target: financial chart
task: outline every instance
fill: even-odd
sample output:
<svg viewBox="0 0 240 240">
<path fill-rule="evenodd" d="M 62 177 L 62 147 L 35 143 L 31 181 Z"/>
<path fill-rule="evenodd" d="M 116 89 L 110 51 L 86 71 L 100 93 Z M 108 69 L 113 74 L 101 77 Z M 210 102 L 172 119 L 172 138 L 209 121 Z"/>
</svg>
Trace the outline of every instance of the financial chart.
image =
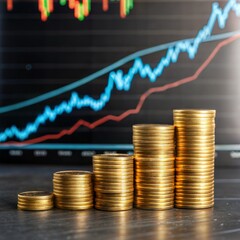
<svg viewBox="0 0 240 240">
<path fill-rule="evenodd" d="M 88 163 L 91 156 L 96 153 L 107 152 L 132 152 L 132 125 L 139 123 L 172 123 L 172 109 L 187 108 L 217 109 L 216 126 L 216 144 L 217 156 L 240 158 L 240 71 L 239 66 L 240 54 L 240 1 L 234 0 L 216 1 L 194 0 L 84 0 L 80 1 L 70 0 L 52 0 L 26 1 L 9 0 L 1 2 L 0 12 L 1 43 L 0 58 L 1 63 L 0 98 L 0 153 L 2 162 L 59 163 L 72 163 L 81 164 Z"/>
</svg>

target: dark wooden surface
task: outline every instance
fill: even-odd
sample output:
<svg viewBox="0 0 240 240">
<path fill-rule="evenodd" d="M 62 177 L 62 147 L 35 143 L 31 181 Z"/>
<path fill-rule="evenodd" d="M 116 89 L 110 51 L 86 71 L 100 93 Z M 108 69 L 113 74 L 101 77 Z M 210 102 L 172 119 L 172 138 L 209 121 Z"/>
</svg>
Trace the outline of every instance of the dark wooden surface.
<svg viewBox="0 0 240 240">
<path fill-rule="evenodd" d="M 96 240 L 101 239 L 105 240 L 109 239 L 113 240 L 132 239 L 143 240 L 166 239 L 200 239 L 204 240 L 213 239 L 240 239 L 240 169 L 236 168 L 222 169 L 216 169 L 215 200 L 215 206 L 213 209 L 198 210 L 189 210 L 175 209 L 164 211 L 147 211 L 135 209 L 124 212 L 105 212 L 92 209 L 87 211 L 67 211 L 55 209 L 49 211 L 39 212 L 34 212 L 20 211 L 16 208 L 18 192 L 30 190 L 52 190 L 52 173 L 58 170 L 71 169 L 79 169 L 79 167 L 26 166 L 2 165 L 0 168 L 0 239 L 29 239 L 33 240 L 42 239 L 92 239 Z"/>
</svg>

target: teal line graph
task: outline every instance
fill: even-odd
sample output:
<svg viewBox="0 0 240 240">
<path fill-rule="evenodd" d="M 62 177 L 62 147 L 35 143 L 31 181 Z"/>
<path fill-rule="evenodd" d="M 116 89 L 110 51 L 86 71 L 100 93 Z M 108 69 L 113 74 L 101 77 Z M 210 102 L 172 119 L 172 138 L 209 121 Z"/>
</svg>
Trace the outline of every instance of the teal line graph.
<svg viewBox="0 0 240 240">
<path fill-rule="evenodd" d="M 211 41 L 225 37 L 231 33 L 226 33 L 225 35 L 211 36 L 216 23 L 222 29 L 224 28 L 228 19 L 230 12 L 234 12 L 239 18 L 240 14 L 240 4 L 235 0 L 229 0 L 223 9 L 220 7 L 218 3 L 213 3 L 212 8 L 212 12 L 207 23 L 198 33 L 194 39 L 187 39 L 154 47 L 149 49 L 146 49 L 131 55 L 102 70 L 76 82 L 51 92 L 47 93 L 35 98 L 16 104 L 0 108 L 1 113 L 8 112 L 28 106 L 32 105 L 36 103 L 56 96 L 63 93 L 74 89 L 86 83 L 94 80 L 98 77 L 103 75 L 109 73 L 107 85 L 103 93 L 101 93 L 99 99 L 94 99 L 87 95 L 81 97 L 75 92 L 72 93 L 70 99 L 62 102 L 54 107 L 46 106 L 43 112 L 39 114 L 35 120 L 27 124 L 25 128 L 21 129 L 14 125 L 0 133 L 0 142 L 4 142 L 12 138 L 16 138 L 22 141 L 28 138 L 33 133 L 37 132 L 40 126 L 45 124 L 47 121 L 54 122 L 58 116 L 64 113 L 70 114 L 75 109 L 81 109 L 87 107 L 95 111 L 101 111 L 110 100 L 112 91 L 115 87 L 119 91 L 129 91 L 133 80 L 136 75 L 139 74 L 141 78 L 148 78 L 150 82 L 154 82 L 162 75 L 163 71 L 173 63 L 177 63 L 180 53 L 185 52 L 188 54 L 189 59 L 194 59 L 198 51 L 200 44 L 207 41 Z M 152 69 L 149 64 L 144 64 L 140 57 L 152 53 L 163 50 L 167 49 L 166 55 L 162 57 L 156 67 Z M 125 75 L 121 69 L 113 70 L 132 60 L 134 60 L 133 66 L 129 70 Z"/>
</svg>

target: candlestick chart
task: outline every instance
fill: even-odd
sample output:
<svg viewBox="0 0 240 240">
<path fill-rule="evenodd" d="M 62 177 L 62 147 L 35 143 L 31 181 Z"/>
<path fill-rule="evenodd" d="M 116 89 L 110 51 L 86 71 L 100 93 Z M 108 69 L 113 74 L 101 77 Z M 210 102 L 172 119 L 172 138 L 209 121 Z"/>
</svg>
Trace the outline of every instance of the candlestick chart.
<svg viewBox="0 0 240 240">
<path fill-rule="evenodd" d="M 2 5 L 0 14 L 1 40 L 1 64 L 0 153 L 4 159 L 27 159 L 31 162 L 48 161 L 60 154 L 60 161 L 72 161 L 79 162 L 97 152 L 108 151 L 132 152 L 131 137 L 131 126 L 136 123 L 172 123 L 172 108 L 217 108 L 217 148 L 219 152 L 228 151 L 228 155 L 238 150 L 240 140 L 238 114 L 239 89 L 238 51 L 240 51 L 240 2 L 236 0 L 216 1 L 165 1 L 161 0 L 147 1 L 142 0 L 106 1 L 62 1 L 41 0 L 37 2 L 18 2 L 8 1 Z M 36 4 L 40 14 L 40 19 L 36 8 Z"/>
</svg>

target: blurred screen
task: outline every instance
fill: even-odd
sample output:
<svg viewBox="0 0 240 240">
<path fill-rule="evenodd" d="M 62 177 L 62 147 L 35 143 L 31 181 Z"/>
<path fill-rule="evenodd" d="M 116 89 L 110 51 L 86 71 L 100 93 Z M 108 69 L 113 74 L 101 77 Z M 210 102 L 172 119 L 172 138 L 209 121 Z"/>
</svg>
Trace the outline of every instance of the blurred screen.
<svg viewBox="0 0 240 240">
<path fill-rule="evenodd" d="M 91 156 L 96 153 L 109 152 L 132 152 L 132 125 L 139 123 L 173 123 L 172 109 L 186 108 L 217 109 L 216 127 L 216 142 L 217 158 L 236 159 L 240 157 L 240 79 L 240 40 L 240 2 L 236 0 L 223 1 L 177 0 L 82 0 L 78 1 L 66 0 L 8 0 L 0 2 L 0 156 L 1 162 L 34 163 L 74 163 L 81 164 L 90 163 Z"/>
</svg>

